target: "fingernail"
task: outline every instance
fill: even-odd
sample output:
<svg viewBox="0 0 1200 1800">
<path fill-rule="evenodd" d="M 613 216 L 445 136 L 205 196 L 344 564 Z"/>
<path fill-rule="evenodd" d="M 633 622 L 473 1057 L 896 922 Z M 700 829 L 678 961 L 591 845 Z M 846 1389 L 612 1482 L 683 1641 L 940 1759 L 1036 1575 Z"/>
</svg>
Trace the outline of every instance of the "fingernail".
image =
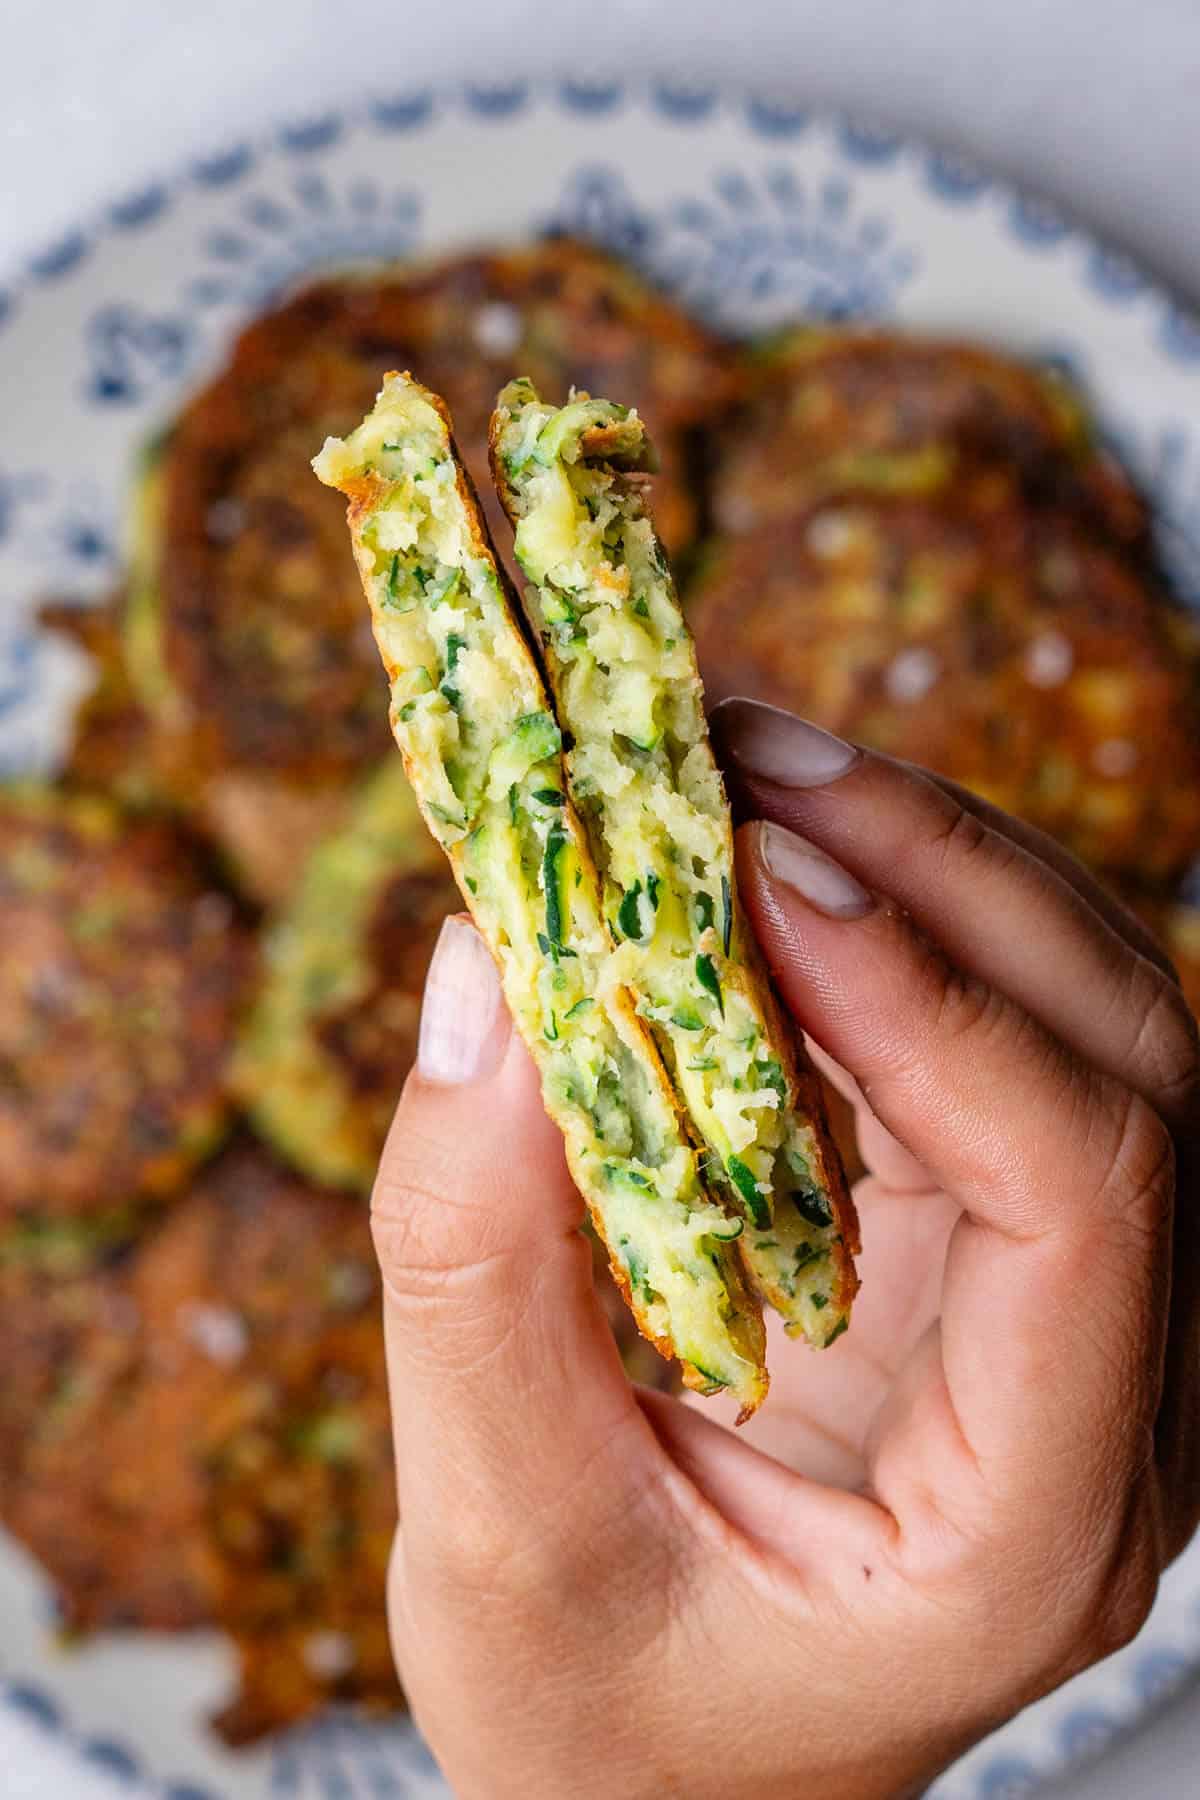
<svg viewBox="0 0 1200 1800">
<path fill-rule="evenodd" d="M 807 721 L 776 708 L 747 699 L 734 698 L 715 709 L 714 720 L 733 760 L 744 772 L 786 787 L 813 787 L 836 781 L 860 760 L 858 748 Z"/>
<path fill-rule="evenodd" d="M 423 1078 L 445 1084 L 460 1084 L 483 1078 L 498 1067 L 511 1030 L 494 961 L 475 927 L 468 919 L 454 915 L 444 921 L 426 979 L 419 1028 L 417 1066 Z"/>
<path fill-rule="evenodd" d="M 849 873 L 809 841 L 771 822 L 760 824 L 760 842 L 763 861 L 771 875 L 817 910 L 831 918 L 849 920 L 861 918 L 875 908 L 875 897 Z"/>
</svg>

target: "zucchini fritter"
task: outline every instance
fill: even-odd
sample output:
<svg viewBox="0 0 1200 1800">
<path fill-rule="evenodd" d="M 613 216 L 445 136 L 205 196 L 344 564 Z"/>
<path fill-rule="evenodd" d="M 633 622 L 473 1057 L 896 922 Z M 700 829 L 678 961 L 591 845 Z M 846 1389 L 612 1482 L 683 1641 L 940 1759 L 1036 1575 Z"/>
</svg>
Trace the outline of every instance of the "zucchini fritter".
<svg viewBox="0 0 1200 1800">
<path fill-rule="evenodd" d="M 79 1216 L 101 1220 L 142 1199 L 168 1195 L 219 1136 L 227 1115 L 226 1079 L 236 1013 L 248 967 L 248 947 L 228 898 L 214 890 L 180 838 L 160 824 L 126 818 L 106 800 L 29 785 L 0 790 L 0 1161 L 0 1222 Z"/>
<path fill-rule="evenodd" d="M 337 795 L 387 749 L 378 662 L 345 545 L 341 508 L 307 477 L 312 443 L 348 431 L 371 408 L 381 367 L 412 366 L 448 399 L 459 421 L 468 467 L 483 477 L 491 402 L 516 348 L 553 393 L 584 377 L 609 378 L 640 399 L 660 432 L 673 470 L 672 542 L 682 548 L 697 527 L 686 470 L 700 423 L 726 402 L 733 381 L 727 356 L 706 333 L 614 260 L 583 246 L 563 242 L 318 283 L 253 323 L 238 340 L 227 368 L 189 402 L 169 434 L 145 459 L 133 528 L 133 569 L 127 613 L 128 661 L 136 692 L 155 724 L 155 756 L 164 781 L 225 848 L 242 886 L 268 904 L 286 897 L 303 858 L 335 820 Z"/>
<path fill-rule="evenodd" d="M 314 465 L 322 480 L 346 493 L 353 546 L 391 690 L 391 722 L 424 817 L 448 856 L 468 904 L 497 961 L 509 1006 L 541 1072 L 546 1107 L 564 1132 L 569 1163 L 644 1334 L 684 1364 L 685 1380 L 704 1391 L 728 1387 L 752 1411 L 766 1391 L 761 1313 L 746 1292 L 731 1243 L 743 1227 L 706 1192 L 673 1096 L 643 1025 L 613 970 L 598 884 L 580 825 L 564 791 L 561 734 L 487 539 L 479 509 L 452 446 L 446 407 L 409 377 L 389 375 L 373 411 L 347 441 L 329 441 Z"/>
<path fill-rule="evenodd" d="M 459 902 L 440 850 L 426 830 L 399 761 L 393 756 L 364 784 L 342 829 L 320 845 L 305 869 L 293 900 L 266 929 L 263 986 L 245 1029 L 235 1065 L 235 1084 L 257 1128 L 291 1161 L 320 1183 L 369 1190 L 400 1088 L 414 1056 L 422 985 L 441 921 Z"/>
<path fill-rule="evenodd" d="M 839 1161 L 827 1129 L 819 1086 L 780 1015 L 736 898 L 730 812 L 709 743 L 695 652 L 647 506 L 641 472 L 653 468 L 653 452 L 637 412 L 581 394 L 561 410 L 543 404 L 527 379 L 502 391 L 491 431 L 496 483 L 516 530 L 516 557 L 529 581 L 524 600 L 544 652 L 560 720 L 573 745 L 566 759 L 569 786 L 603 879 L 606 921 L 615 945 L 613 965 L 648 1021 L 696 1136 L 708 1148 L 707 1172 L 746 1221 L 738 1247 L 750 1278 L 796 1331 L 818 1346 L 832 1342 L 845 1328 L 856 1282 L 852 1263 L 858 1231 Z"/>
<path fill-rule="evenodd" d="M 1118 465 L 1098 447 L 1085 405 L 1065 379 L 977 345 L 874 331 L 819 328 L 791 332 L 759 349 L 752 359 L 747 407 L 739 424 L 722 434 L 713 509 L 720 530 L 739 533 L 807 509 L 832 496 L 857 494 L 931 499 L 952 489 L 988 496 L 1003 493 L 1070 511 L 1092 529 L 1133 550 L 1145 550 L 1150 525 L 1145 505 Z"/>
<path fill-rule="evenodd" d="M 88 655 L 94 667 L 94 684 L 77 709 L 69 752 L 59 775 L 70 785 L 102 791 L 134 810 L 155 806 L 160 798 L 148 717 L 136 697 L 126 669 L 121 625 L 125 602 L 123 592 L 98 605 L 49 604 L 38 609 L 39 624 L 73 642 Z"/>
<path fill-rule="evenodd" d="M 240 1654 L 241 1688 L 218 1722 L 236 1742 L 288 1724 L 333 1698 L 394 1707 L 401 1699 L 387 1645 L 384 1581 L 396 1514 L 378 1283 L 366 1209 L 356 1200 L 306 1188 L 252 1148 L 228 1151 L 158 1227 L 111 1266 L 80 1279 L 48 1281 L 0 1265 L 0 1346 L 7 1374 L 0 1393 L 0 1518 L 43 1562 L 56 1586 L 66 1626 L 79 1631 L 133 1625 L 165 1631 L 215 1623 L 230 1630 Z"/>
<path fill-rule="evenodd" d="M 745 694 L 801 713 L 832 731 L 946 774 L 1060 839 L 1091 865 L 1149 881 L 1172 878 L 1200 849 L 1200 753 L 1195 666 L 1153 581 L 1065 512 L 1022 505 L 983 506 L 974 495 L 947 495 L 937 500 L 867 497 L 828 503 L 718 546 L 691 592 L 690 615 L 710 696 Z"/>
</svg>

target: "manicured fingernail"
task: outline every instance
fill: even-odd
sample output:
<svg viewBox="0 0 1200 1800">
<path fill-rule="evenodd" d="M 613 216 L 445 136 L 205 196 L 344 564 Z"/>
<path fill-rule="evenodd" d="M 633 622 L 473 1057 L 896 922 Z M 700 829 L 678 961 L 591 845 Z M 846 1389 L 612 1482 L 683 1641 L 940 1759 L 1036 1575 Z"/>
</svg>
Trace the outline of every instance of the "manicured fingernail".
<svg viewBox="0 0 1200 1800">
<path fill-rule="evenodd" d="M 813 787 L 836 781 L 858 762 L 862 753 L 854 746 L 793 714 L 747 699 L 733 698 L 715 710 L 714 717 L 721 738 L 737 766 L 746 773 L 785 787 Z"/>
<path fill-rule="evenodd" d="M 496 969 L 491 956 L 475 927 L 465 917 L 451 916 L 444 921 L 426 979 L 419 1028 L 417 1067 L 424 1078 L 445 1084 L 460 1084 L 477 1080 L 493 1072 L 501 1060 L 511 1030 Z"/>
<path fill-rule="evenodd" d="M 861 918 L 875 908 L 875 897 L 849 873 L 809 841 L 771 822 L 763 822 L 760 827 L 760 843 L 764 863 L 775 880 L 795 893 L 818 911 L 832 918 L 850 920 Z"/>
</svg>

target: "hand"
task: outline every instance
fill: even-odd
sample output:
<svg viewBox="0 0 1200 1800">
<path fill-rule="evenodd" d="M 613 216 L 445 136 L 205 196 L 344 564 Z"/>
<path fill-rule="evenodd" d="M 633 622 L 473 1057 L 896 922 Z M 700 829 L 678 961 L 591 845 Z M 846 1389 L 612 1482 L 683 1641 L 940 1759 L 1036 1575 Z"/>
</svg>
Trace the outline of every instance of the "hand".
<svg viewBox="0 0 1200 1800">
<path fill-rule="evenodd" d="M 861 1800 L 917 1793 L 949 1761 L 1018 1708 L 1130 1639 L 1200 1512 L 1195 1210 L 1189 1178 L 1197 1141 L 1195 1029 L 1169 970 L 1139 926 L 1049 841 L 928 775 L 849 747 L 786 715 L 735 701 L 715 721 L 747 822 L 738 840 L 740 889 L 786 1004 L 851 1087 L 869 1176 L 860 1186 L 863 1287 L 848 1335 L 824 1353 L 774 1337 L 768 1404 L 740 1434 L 719 1423 L 719 1405 L 636 1392 L 625 1380 L 592 1288 L 580 1209 L 525 1050 L 512 1036 L 488 955 L 466 921 L 448 922 L 427 987 L 419 1063 L 401 1102 L 375 1194 L 375 1231 L 384 1274 L 401 1519 L 389 1593 L 395 1649 L 415 1713 L 460 1800 L 828 1795 Z"/>
</svg>

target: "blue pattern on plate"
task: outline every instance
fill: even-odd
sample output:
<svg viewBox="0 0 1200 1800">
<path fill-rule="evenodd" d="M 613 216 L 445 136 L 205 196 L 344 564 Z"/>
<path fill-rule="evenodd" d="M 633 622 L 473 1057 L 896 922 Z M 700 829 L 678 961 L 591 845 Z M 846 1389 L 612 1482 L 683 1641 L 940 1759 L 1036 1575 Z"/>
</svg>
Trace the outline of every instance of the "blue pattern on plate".
<svg viewBox="0 0 1200 1800">
<path fill-rule="evenodd" d="M 1059 209 L 1043 198 L 1018 191 L 1012 197 L 1009 214 L 1009 220 L 1012 231 L 1022 242 L 1036 249 L 1045 249 L 1061 244 L 1070 234 L 1071 228 Z"/>
<path fill-rule="evenodd" d="M 171 197 L 166 184 L 156 183 L 133 192 L 111 204 L 108 210 L 108 217 L 112 225 L 119 230 L 138 230 L 154 221 L 165 211 Z"/>
<path fill-rule="evenodd" d="M 515 116 L 523 110 L 529 97 L 529 86 L 524 81 L 505 84 L 474 84 L 465 89 L 465 100 L 469 110 L 482 117 L 492 119 L 501 119 Z"/>
<path fill-rule="evenodd" d="M 344 122 L 339 114 L 333 112 L 283 125 L 278 132 L 278 140 L 282 148 L 288 152 L 307 155 L 330 147 L 337 142 L 344 128 Z"/>
<path fill-rule="evenodd" d="M 924 157 L 924 172 L 927 185 L 939 198 L 957 205 L 969 204 L 980 198 L 990 186 L 990 178 L 969 158 L 957 152 L 944 149 L 934 149 Z"/>
<path fill-rule="evenodd" d="M 784 162 L 698 173 L 695 190 L 654 211 L 637 202 L 618 170 L 593 163 L 564 171 L 561 195 L 548 228 L 577 231 L 622 251 L 726 323 L 768 298 L 833 319 L 887 313 L 919 267 L 914 249 L 897 241 L 891 220 L 861 206 L 852 176 L 912 154 L 926 192 L 954 209 L 995 198 L 1002 223 L 1017 242 L 1039 253 L 1077 252 L 1078 278 L 1103 302 L 1119 308 L 1148 300 L 1157 349 L 1182 367 L 1200 363 L 1200 318 L 1157 289 L 1130 260 L 1076 231 L 1053 206 L 999 184 L 955 152 L 911 150 L 892 133 L 857 120 L 840 120 L 835 133 L 845 172 L 805 185 Z M 83 391 L 91 405 L 142 408 L 186 370 L 215 313 L 241 317 L 307 269 L 332 262 L 403 254 L 421 241 L 420 200 L 415 192 L 360 179 L 342 190 L 320 169 L 320 157 L 356 126 L 387 135 L 420 131 L 450 105 L 496 123 L 520 117 L 536 91 L 519 83 L 476 85 L 462 93 L 421 89 L 376 97 L 355 115 L 332 111 L 282 125 L 259 145 L 241 142 L 190 162 L 178 178 L 149 184 L 112 202 L 90 226 L 66 234 L 27 262 L 26 281 L 53 284 L 76 274 L 105 234 L 142 232 L 163 218 L 187 188 L 231 196 L 230 214 L 205 237 L 201 267 L 185 275 L 176 312 L 149 313 L 133 299 L 96 309 L 85 330 Z M 277 1744 L 272 1753 L 271 1791 L 298 1800 L 399 1800 L 429 1793 L 435 1765 L 408 1723 L 369 1725 L 334 1718 Z M 115 561 L 115 532 L 84 494 L 55 492 L 48 475 L 0 470 L 0 540 L 35 541 L 82 573 Z M 1180 590 L 1200 604 L 1200 450 L 1192 424 L 1178 423 L 1147 445 L 1113 434 L 1159 496 L 1164 554 Z M 807 106 L 769 95 L 728 96 L 720 88 L 659 81 L 641 99 L 664 120 L 686 127 L 730 103 L 763 146 L 782 145 L 806 133 L 814 117 Z M 1134 1659 L 1125 1696 L 1110 1709 L 1082 1706 L 1058 1727 L 1063 1760 L 1094 1752 L 1138 1710 L 1174 1691 L 1193 1665 L 1184 1652 L 1155 1649 Z M 0 1680 L 0 1702 L 127 1782 L 141 1773 L 140 1757 L 123 1742 L 75 1734 L 55 1697 L 34 1681 Z M 28 704 L 37 685 L 41 638 L 20 623 L 0 645 L 0 715 Z M 584 120 L 604 118 L 630 102 L 632 91 L 613 81 L 565 81 L 554 90 L 558 106 Z M 1007 1800 L 1032 1790 L 1039 1772 L 1026 1758 L 999 1756 L 985 1763 L 974 1788 L 978 1800 Z M 222 1800 L 191 1783 L 169 1782 L 156 1789 L 162 1800 Z M 24 282 L 0 291 L 0 328 L 13 316 Z M 275 151 L 271 193 L 243 191 Z M 1070 345 L 1051 345 L 1046 356 L 1080 374 L 1078 352 Z M 281 180 L 279 153 L 293 165 Z"/>
<path fill-rule="evenodd" d="M 1116 1727 L 1112 1718 L 1097 1708 L 1080 1708 L 1069 1716 L 1061 1727 L 1060 1736 L 1064 1752 L 1071 1762 L 1098 1754 L 1112 1741 Z"/>
<path fill-rule="evenodd" d="M 653 101 L 656 108 L 664 117 L 677 122 L 690 124 L 707 119 L 717 107 L 719 100 L 718 90 L 712 86 L 683 84 L 674 82 L 657 82 L 653 90 Z"/>
<path fill-rule="evenodd" d="M 848 117 L 841 121 L 838 130 L 838 140 L 843 151 L 854 162 L 871 165 L 890 163 L 898 157 L 902 148 L 902 140 L 898 135 L 871 121 Z"/>
<path fill-rule="evenodd" d="M 786 139 L 794 138 L 806 129 L 813 115 L 811 109 L 801 104 L 760 96 L 750 96 L 746 102 L 745 115 L 748 125 L 763 138 Z"/>
<path fill-rule="evenodd" d="M 427 123 L 434 111 L 434 95 L 430 89 L 376 99 L 370 107 L 370 117 L 374 124 L 386 131 L 409 131 Z"/>
<path fill-rule="evenodd" d="M 91 246 L 88 237 L 80 231 L 70 233 L 33 256 L 29 262 L 30 274 L 38 281 L 44 283 L 55 282 L 74 271 L 86 257 Z"/>
<path fill-rule="evenodd" d="M 621 82 L 605 80 L 590 81 L 580 80 L 568 80 L 563 82 L 560 90 L 563 103 L 570 109 L 582 114 L 593 115 L 611 112 L 623 102 L 624 90 Z"/>
<path fill-rule="evenodd" d="M 1031 1763 L 1022 1758 L 1006 1757 L 997 1760 L 987 1767 L 980 1778 L 979 1789 L 980 1800 L 1020 1800 L 1034 1791 L 1038 1780 L 1037 1772 Z"/>
<path fill-rule="evenodd" d="M 193 161 L 189 171 L 194 181 L 202 187 L 221 188 L 231 185 L 244 177 L 255 164 L 255 152 L 249 144 L 240 143 L 231 146 L 221 152 Z"/>
<path fill-rule="evenodd" d="M 85 381 L 85 393 L 97 405 L 139 405 L 160 379 L 175 379 L 184 367 L 191 337 L 191 327 L 181 318 L 155 316 L 140 311 L 135 305 L 106 305 L 91 316 L 87 331 L 88 372 Z"/>
<path fill-rule="evenodd" d="M 80 1746 L 80 1752 L 83 1758 L 113 1779 L 128 1785 L 137 1784 L 143 1777 L 142 1761 L 129 1748 L 107 1737 L 84 1738 Z"/>
</svg>

